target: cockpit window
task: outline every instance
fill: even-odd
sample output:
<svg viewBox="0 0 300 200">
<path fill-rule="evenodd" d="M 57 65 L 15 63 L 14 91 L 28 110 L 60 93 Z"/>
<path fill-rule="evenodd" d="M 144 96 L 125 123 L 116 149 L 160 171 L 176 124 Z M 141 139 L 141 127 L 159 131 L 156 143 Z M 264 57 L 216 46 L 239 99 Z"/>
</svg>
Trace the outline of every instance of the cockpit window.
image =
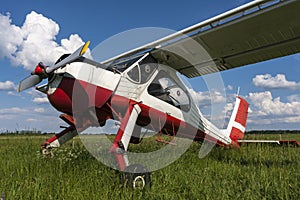
<svg viewBox="0 0 300 200">
<path fill-rule="evenodd" d="M 143 84 L 147 82 L 151 77 L 158 66 L 156 60 L 149 55 L 144 55 L 144 57 L 140 58 L 139 62 L 135 62 L 134 64 L 135 65 L 128 68 L 127 75 L 129 79 L 130 80 L 138 84 Z"/>
<path fill-rule="evenodd" d="M 187 92 L 181 87 L 165 72 L 164 71 L 160 71 L 157 76 L 149 86 L 148 88 L 148 92 L 149 94 L 158 98 L 182 110 L 187 112 L 190 108 L 190 99 Z"/>
<path fill-rule="evenodd" d="M 155 63 L 146 63 L 148 64 L 143 64 L 139 65 L 141 76 L 141 81 L 140 83 L 142 84 L 147 82 L 151 77 L 153 73 L 157 67 L 157 64 Z"/>
<path fill-rule="evenodd" d="M 137 55 L 139 56 L 131 57 L 126 59 L 118 60 L 114 62 L 108 66 L 107 70 L 113 71 L 116 70 L 120 72 L 124 72 L 127 69 L 133 65 L 131 64 L 133 64 L 143 57 L 143 55 Z"/>
<path fill-rule="evenodd" d="M 140 81 L 140 71 L 138 65 L 136 65 L 136 66 L 131 69 L 131 70 L 127 72 L 128 77 L 133 81 L 139 83 Z"/>
</svg>

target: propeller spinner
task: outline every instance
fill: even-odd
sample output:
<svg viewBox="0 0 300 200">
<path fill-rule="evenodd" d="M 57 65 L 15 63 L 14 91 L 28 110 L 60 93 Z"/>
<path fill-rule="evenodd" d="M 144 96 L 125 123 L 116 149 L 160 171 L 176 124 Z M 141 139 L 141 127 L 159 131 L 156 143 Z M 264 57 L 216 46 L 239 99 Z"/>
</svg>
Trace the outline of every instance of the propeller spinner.
<svg viewBox="0 0 300 200">
<path fill-rule="evenodd" d="M 18 86 L 18 92 L 20 92 L 34 86 L 38 84 L 44 79 L 46 78 L 57 69 L 66 65 L 74 61 L 83 55 L 87 50 L 90 43 L 90 41 L 87 41 L 84 45 L 79 48 L 73 53 L 64 59 L 52 66 L 46 66 L 41 63 L 41 62 L 37 65 L 35 69 L 31 74 L 31 75 L 27 77 L 21 81 L 20 82 Z"/>
</svg>

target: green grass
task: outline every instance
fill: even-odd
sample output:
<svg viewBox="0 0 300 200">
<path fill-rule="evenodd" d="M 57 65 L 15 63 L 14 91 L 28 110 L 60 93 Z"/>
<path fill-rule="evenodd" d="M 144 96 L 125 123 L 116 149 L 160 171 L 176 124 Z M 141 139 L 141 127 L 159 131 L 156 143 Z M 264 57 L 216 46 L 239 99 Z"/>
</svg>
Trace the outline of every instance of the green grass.
<svg viewBox="0 0 300 200">
<path fill-rule="evenodd" d="M 194 142 L 186 153 L 179 159 L 167 167 L 152 173 L 152 188 L 141 191 L 133 190 L 124 186 L 119 179 L 120 173 L 100 163 L 87 152 L 78 138 L 71 142 L 56 150 L 54 158 L 44 158 L 40 153 L 40 143 L 45 140 L 46 136 L 0 136 L 0 154 L 1 158 L 0 169 L 0 195 L 5 192 L 5 199 L 136 199 L 300 199 L 300 148 L 288 146 L 256 145 L 244 145 L 239 149 L 214 148 L 212 152 L 204 159 L 199 159 L 198 155 L 200 147 L 199 143 Z M 131 149 L 136 151 L 156 149 L 164 145 L 149 139 L 144 141 L 139 145 L 132 146 Z M 291 135 L 289 139 L 299 139 L 299 135 Z"/>
</svg>

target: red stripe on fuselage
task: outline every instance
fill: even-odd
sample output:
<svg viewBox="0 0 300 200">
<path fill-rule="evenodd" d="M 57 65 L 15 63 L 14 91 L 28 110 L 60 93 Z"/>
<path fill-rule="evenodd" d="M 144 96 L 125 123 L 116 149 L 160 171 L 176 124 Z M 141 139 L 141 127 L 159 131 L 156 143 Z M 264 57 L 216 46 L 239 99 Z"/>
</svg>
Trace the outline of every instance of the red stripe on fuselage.
<svg viewBox="0 0 300 200">
<path fill-rule="evenodd" d="M 112 91 L 105 88 L 98 87 L 92 84 L 79 80 L 75 80 L 74 78 L 64 77 L 59 85 L 53 94 L 48 95 L 48 98 L 52 106 L 61 112 L 66 113 L 73 116 L 73 113 L 80 113 L 86 111 L 87 108 L 94 107 L 100 108 L 105 104 L 112 95 Z M 72 103 L 72 99 L 74 99 L 73 101 Z"/>
<path fill-rule="evenodd" d="M 113 91 L 107 89 L 81 80 L 75 80 L 74 78 L 64 77 L 58 87 L 53 94 L 48 95 L 50 103 L 59 111 L 74 116 L 73 113 L 80 116 L 80 113 L 85 113 L 90 108 L 95 108 L 97 116 L 100 122 L 109 118 L 119 120 L 112 113 L 111 108 L 123 116 L 128 108 L 129 104 L 131 100 L 125 97 L 116 95 L 112 97 Z M 212 137 L 207 135 L 201 130 L 183 121 L 156 109 L 142 103 L 138 103 L 142 110 L 137 120 L 137 124 L 144 127 L 151 123 L 151 127 L 157 132 L 161 131 L 166 134 L 174 135 L 198 140 L 203 140 L 206 135 L 206 138 L 211 138 L 211 141 L 215 141 Z M 73 100 L 73 111 L 72 108 L 72 98 Z M 107 106 L 108 103 L 111 107 Z M 150 111 L 152 115 L 149 115 Z"/>
</svg>

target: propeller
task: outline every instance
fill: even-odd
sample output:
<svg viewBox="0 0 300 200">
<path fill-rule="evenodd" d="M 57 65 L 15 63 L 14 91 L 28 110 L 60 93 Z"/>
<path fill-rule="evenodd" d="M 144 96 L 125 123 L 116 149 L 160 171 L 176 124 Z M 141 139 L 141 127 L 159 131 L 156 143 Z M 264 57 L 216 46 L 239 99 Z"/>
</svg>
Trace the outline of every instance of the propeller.
<svg viewBox="0 0 300 200">
<path fill-rule="evenodd" d="M 90 43 L 90 41 L 87 41 L 86 43 L 79 48 L 73 53 L 64 59 L 52 66 L 46 66 L 42 63 L 40 62 L 32 73 L 31 71 L 31 75 L 19 82 L 18 88 L 18 92 L 20 92 L 34 86 L 38 84 L 44 79 L 46 78 L 57 69 L 62 67 L 74 61 L 83 55 L 87 50 Z"/>
<path fill-rule="evenodd" d="M 38 84 L 43 80 L 39 75 L 34 74 L 32 75 L 31 75 L 27 77 L 21 81 L 20 82 L 18 86 L 18 92 L 20 92 L 29 88 Z"/>
</svg>

